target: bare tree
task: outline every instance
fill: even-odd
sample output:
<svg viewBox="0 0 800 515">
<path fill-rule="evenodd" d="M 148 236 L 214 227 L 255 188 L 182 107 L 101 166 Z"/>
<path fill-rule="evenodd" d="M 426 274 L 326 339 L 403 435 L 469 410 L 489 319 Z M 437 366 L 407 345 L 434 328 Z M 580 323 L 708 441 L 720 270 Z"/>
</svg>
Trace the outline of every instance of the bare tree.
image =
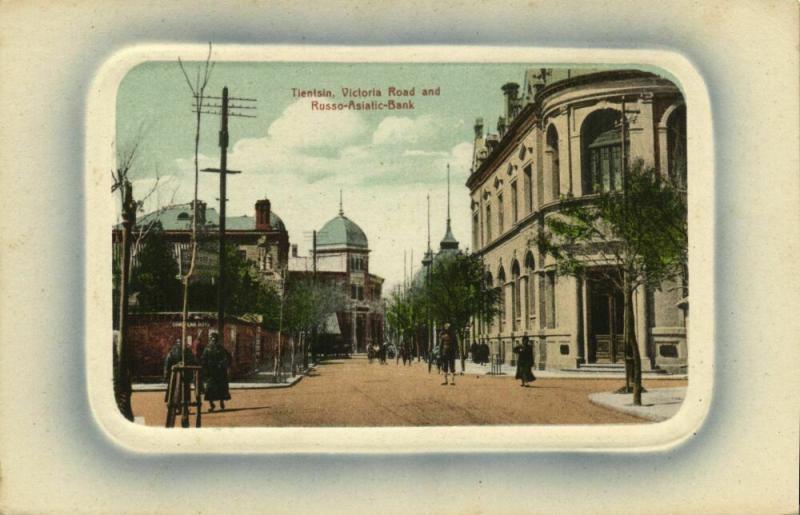
<svg viewBox="0 0 800 515">
<path fill-rule="evenodd" d="M 215 63 L 211 61 L 212 46 L 209 42 L 207 57 L 203 66 L 197 68 L 194 80 L 191 80 L 182 60 L 178 57 L 178 63 L 188 86 L 193 96 L 196 116 L 194 147 L 194 180 L 191 233 L 190 245 L 191 253 L 189 270 L 180 278 L 183 284 L 182 321 L 181 330 L 181 361 L 185 362 L 187 324 L 188 308 L 188 294 L 189 284 L 195 268 L 197 249 L 198 198 L 199 168 L 199 148 L 202 114 L 205 97 L 205 90 Z"/>
<path fill-rule="evenodd" d="M 141 201 L 135 201 L 131 179 L 138 150 L 142 140 L 143 130 L 141 126 L 127 148 L 117 147 L 117 167 L 111 171 L 112 179 L 111 193 L 119 192 L 121 212 L 121 236 L 119 262 L 120 277 L 119 282 L 119 319 L 118 336 L 113 351 L 113 381 L 115 398 L 118 408 L 125 418 L 132 421 L 133 415 L 131 406 L 132 380 L 132 368 L 130 347 L 127 336 L 128 326 L 129 295 L 128 288 L 131 279 L 132 243 L 132 231 L 136 224 L 136 214 L 143 204 L 156 190 L 159 180 L 158 173 L 156 169 L 156 179 L 150 190 Z"/>
</svg>

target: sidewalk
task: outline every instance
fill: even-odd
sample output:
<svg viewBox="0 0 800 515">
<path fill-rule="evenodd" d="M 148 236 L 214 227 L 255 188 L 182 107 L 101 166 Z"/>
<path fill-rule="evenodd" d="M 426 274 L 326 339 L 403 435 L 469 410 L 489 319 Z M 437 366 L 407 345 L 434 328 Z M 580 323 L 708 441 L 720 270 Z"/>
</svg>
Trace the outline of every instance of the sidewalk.
<svg viewBox="0 0 800 515">
<path fill-rule="evenodd" d="M 299 382 L 307 373 L 315 368 L 317 364 L 312 364 L 306 371 L 294 376 L 285 377 L 283 382 L 277 383 L 273 382 L 273 376 L 272 372 L 257 372 L 243 380 L 229 383 L 229 389 L 256 389 L 287 388 L 293 386 Z M 166 391 L 167 387 L 166 383 L 143 383 L 133 384 L 132 388 L 134 392 L 159 391 Z"/>
<path fill-rule="evenodd" d="M 636 406 L 632 404 L 632 394 L 618 394 L 611 392 L 605 392 L 593 393 L 588 396 L 590 401 L 596 404 L 610 409 L 656 422 L 664 421 L 674 416 L 681 407 L 686 394 L 686 387 L 677 387 L 673 388 L 661 388 L 648 390 L 642 394 L 642 406 Z"/>
<path fill-rule="evenodd" d="M 624 379 L 624 372 L 588 372 L 568 371 L 555 369 L 545 370 L 538 370 L 534 369 L 533 372 L 537 378 L 554 378 L 577 379 L 616 379 L 620 378 Z M 471 360 L 466 360 L 464 374 L 477 375 L 489 375 L 491 368 L 489 364 L 483 365 L 474 364 Z M 686 380 L 687 374 L 668 374 L 648 375 L 645 373 L 643 378 Z M 509 376 L 513 378 L 516 373 L 516 367 L 506 363 L 501 366 L 501 376 Z M 460 363 L 456 362 L 456 367 L 460 372 Z"/>
</svg>

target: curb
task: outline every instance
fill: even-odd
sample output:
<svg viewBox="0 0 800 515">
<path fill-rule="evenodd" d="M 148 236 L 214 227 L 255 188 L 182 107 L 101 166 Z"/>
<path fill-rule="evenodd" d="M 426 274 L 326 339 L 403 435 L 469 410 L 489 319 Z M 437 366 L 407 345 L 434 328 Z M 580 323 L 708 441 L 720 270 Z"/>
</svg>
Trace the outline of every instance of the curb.
<svg viewBox="0 0 800 515">
<path fill-rule="evenodd" d="M 229 383 L 229 390 L 235 390 L 260 389 L 290 388 L 300 382 L 307 373 L 316 367 L 312 366 L 305 372 L 293 377 L 290 381 L 283 383 L 253 382 L 233 382 Z M 157 383 L 147 384 L 142 383 L 132 385 L 133 392 L 165 392 L 167 388 L 166 383 Z"/>
<path fill-rule="evenodd" d="M 654 422 L 661 422 L 672 418 L 675 414 L 664 415 L 658 413 L 653 410 L 647 410 L 648 406 L 635 406 L 631 404 L 626 404 L 622 405 L 603 399 L 610 394 L 614 395 L 613 392 L 597 392 L 588 395 L 589 401 L 594 404 L 614 411 L 624 413 L 635 417 Z M 655 389 L 650 391 L 661 390 L 667 390 L 672 388 L 664 388 L 660 389 Z M 622 395 L 630 395 L 628 394 L 619 394 Z"/>
</svg>

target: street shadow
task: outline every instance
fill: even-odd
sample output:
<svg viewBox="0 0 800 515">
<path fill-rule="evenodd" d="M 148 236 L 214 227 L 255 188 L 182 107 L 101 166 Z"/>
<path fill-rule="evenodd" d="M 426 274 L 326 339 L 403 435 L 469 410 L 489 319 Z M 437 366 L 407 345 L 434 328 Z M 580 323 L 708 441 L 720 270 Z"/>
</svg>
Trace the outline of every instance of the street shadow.
<svg viewBox="0 0 800 515">
<path fill-rule="evenodd" d="M 219 414 L 223 414 L 228 413 L 245 411 L 262 410 L 271 408 L 271 406 L 262 406 L 260 407 L 253 407 L 231 408 L 227 408 L 224 410 L 220 410 L 218 409 L 213 412 L 204 411 L 202 414 L 204 416 L 213 416 Z"/>
</svg>

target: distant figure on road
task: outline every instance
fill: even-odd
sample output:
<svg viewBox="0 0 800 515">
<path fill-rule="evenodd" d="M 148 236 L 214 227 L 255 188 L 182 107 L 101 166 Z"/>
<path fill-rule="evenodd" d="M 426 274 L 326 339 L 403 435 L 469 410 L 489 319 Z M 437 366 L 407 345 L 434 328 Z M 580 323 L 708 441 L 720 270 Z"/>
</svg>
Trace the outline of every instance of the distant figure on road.
<svg viewBox="0 0 800 515">
<path fill-rule="evenodd" d="M 216 407 L 214 401 L 219 401 L 221 409 L 225 409 L 225 401 L 231 399 L 229 389 L 228 368 L 232 361 L 230 353 L 220 344 L 218 334 L 213 332 L 210 337 L 210 342 L 203 352 L 201 359 L 202 370 L 205 386 L 205 394 L 210 406 L 210 411 L 214 411 Z"/>
<path fill-rule="evenodd" d="M 429 360 L 431 363 L 435 363 L 437 369 L 437 373 L 441 373 L 440 344 L 436 343 L 433 347 Z"/>
<path fill-rule="evenodd" d="M 442 385 L 448 385 L 448 374 L 452 375 L 451 385 L 455 385 L 455 359 L 456 355 L 455 342 L 451 334 L 449 323 L 445 323 L 440 337 L 441 367 L 444 373 L 444 382 Z"/>
<path fill-rule="evenodd" d="M 408 343 L 404 343 L 401 348 L 402 358 L 404 366 L 407 365 L 411 365 L 413 358 L 410 345 Z"/>
<path fill-rule="evenodd" d="M 514 352 L 518 355 L 517 359 L 516 378 L 521 380 L 521 386 L 528 387 L 528 383 L 534 381 L 536 379 L 532 372 L 533 360 L 533 351 L 528 336 L 523 336 L 522 343 L 514 348 Z"/>
<path fill-rule="evenodd" d="M 379 352 L 379 358 L 380 364 L 388 364 L 386 363 L 387 351 L 388 351 L 386 342 L 380 345 Z"/>
</svg>

